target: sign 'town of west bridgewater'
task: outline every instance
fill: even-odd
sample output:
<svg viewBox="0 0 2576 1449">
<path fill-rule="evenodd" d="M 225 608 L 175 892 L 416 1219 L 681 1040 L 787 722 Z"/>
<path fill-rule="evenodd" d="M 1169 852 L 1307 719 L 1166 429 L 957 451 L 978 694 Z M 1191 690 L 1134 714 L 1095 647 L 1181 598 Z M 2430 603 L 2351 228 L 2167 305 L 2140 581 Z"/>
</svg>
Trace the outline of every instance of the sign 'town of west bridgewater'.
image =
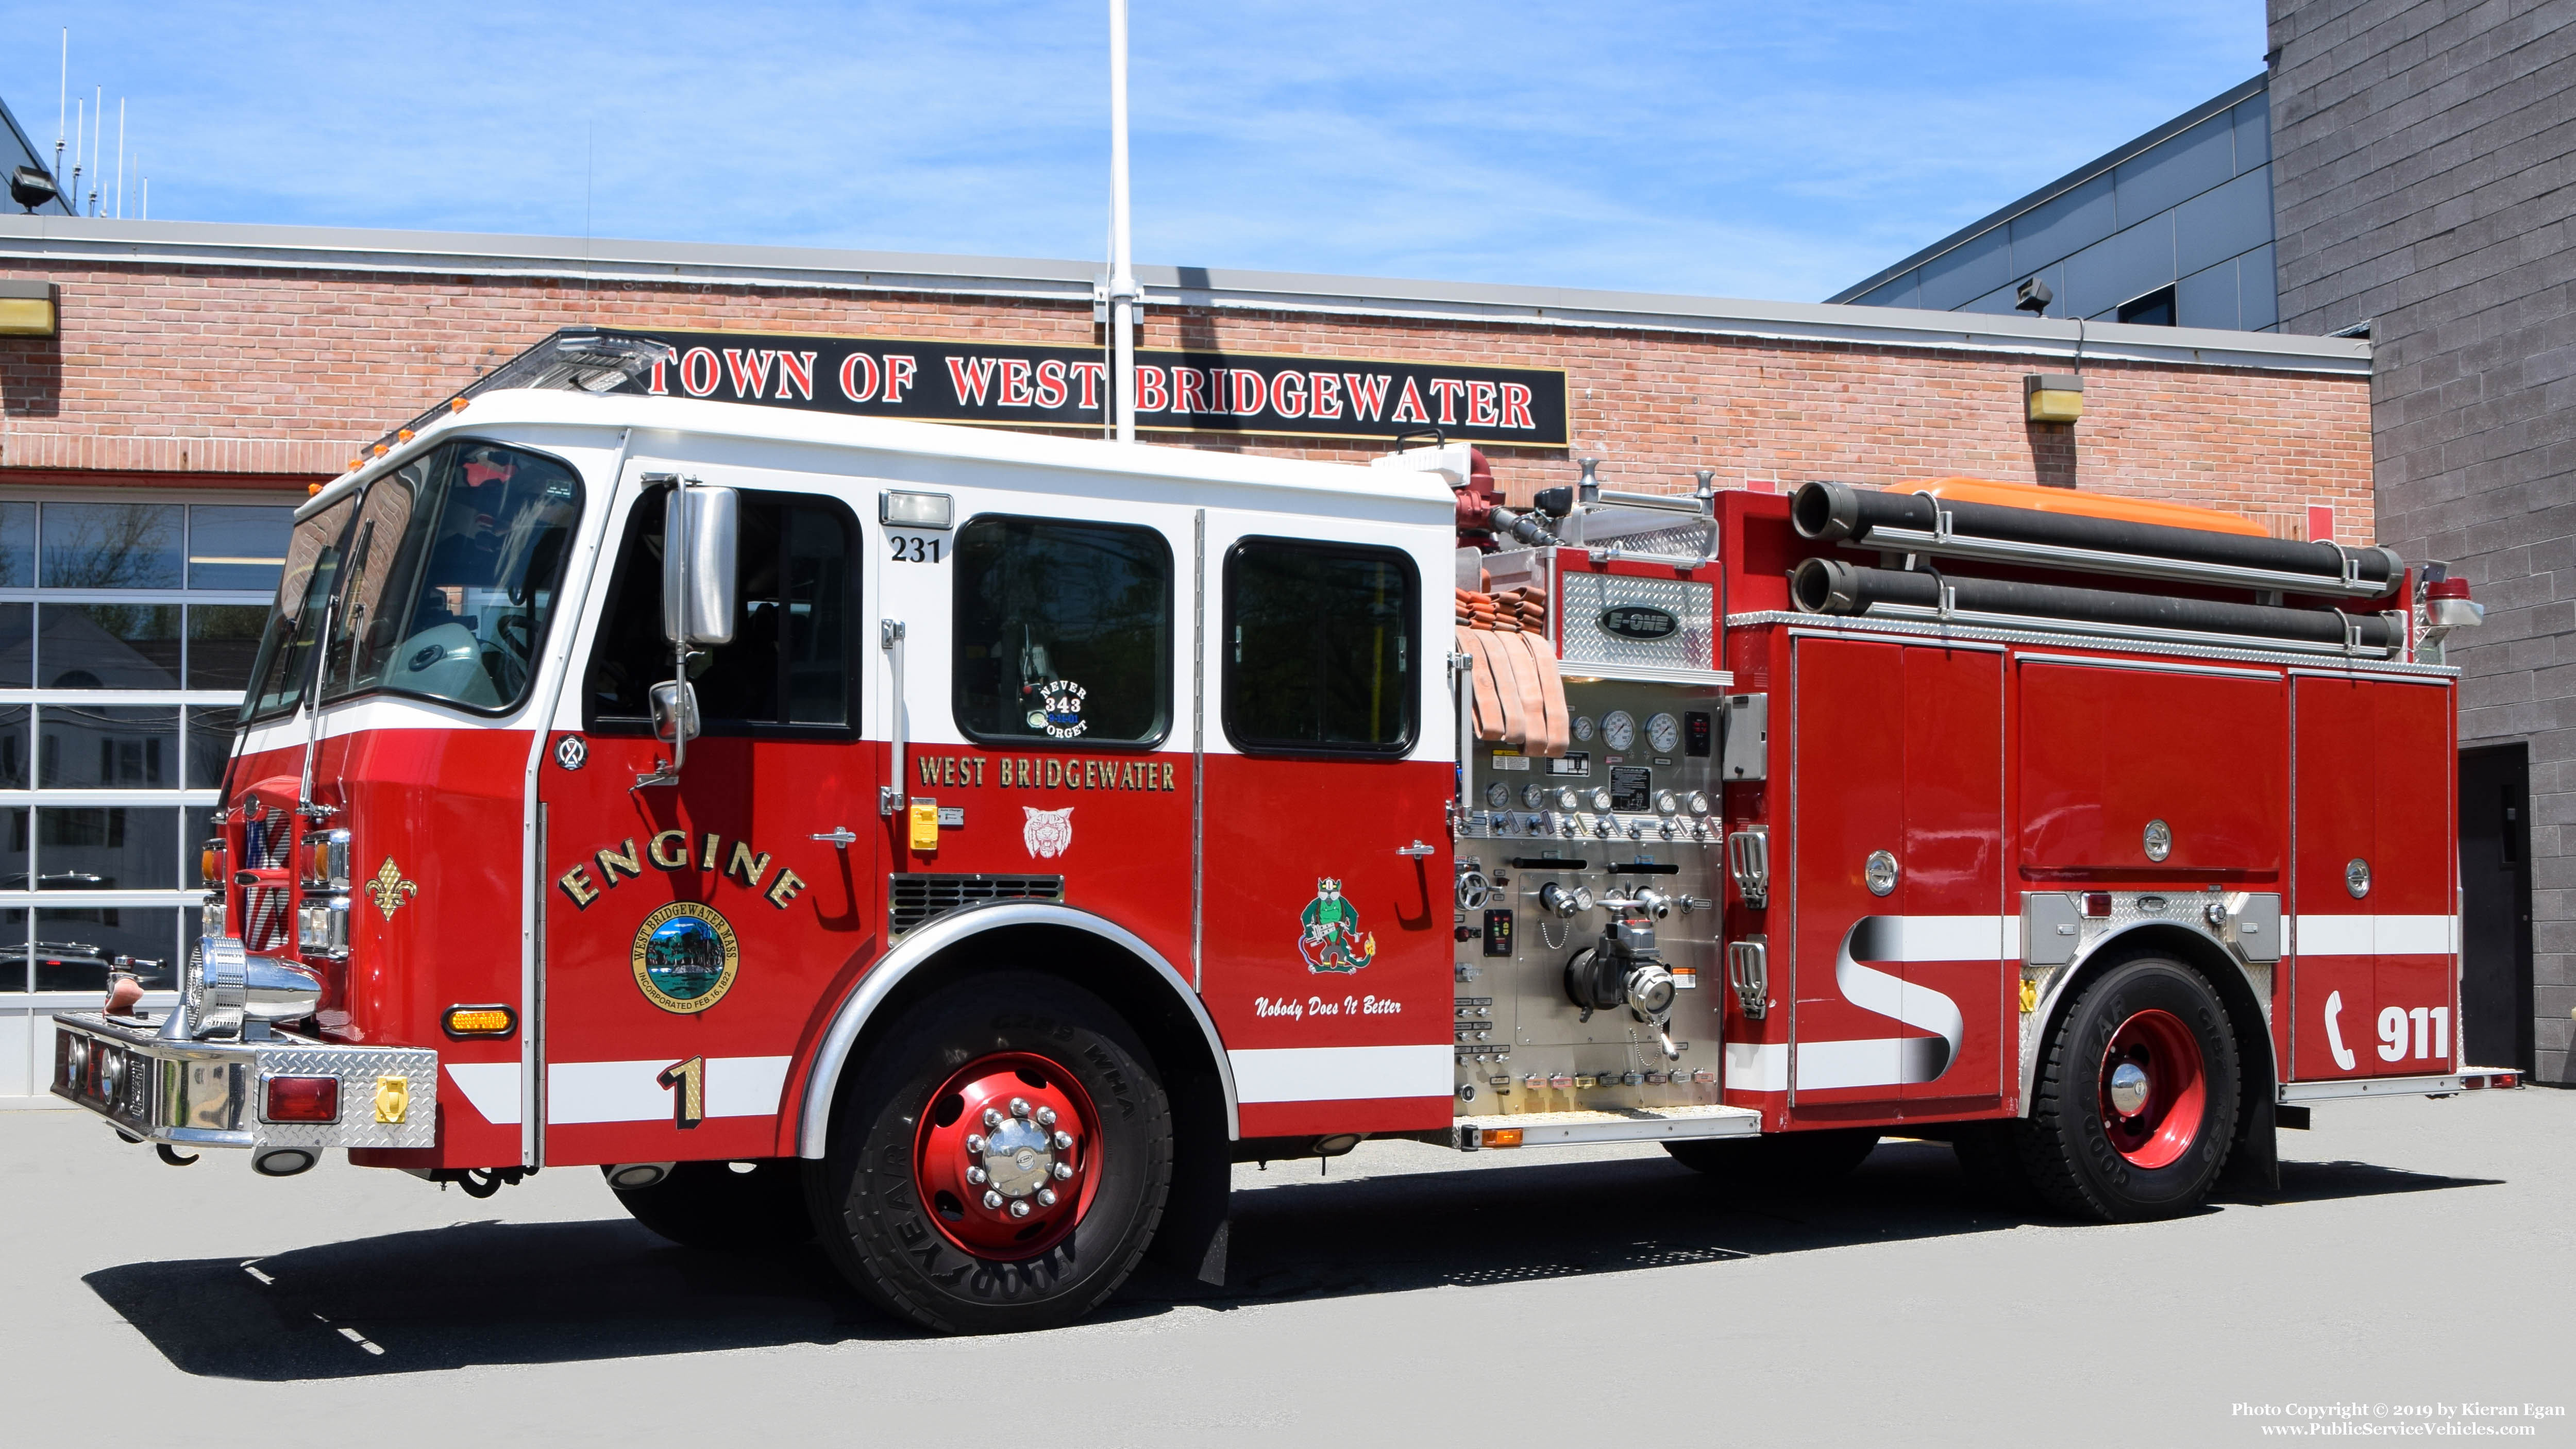
<svg viewBox="0 0 2576 1449">
<path fill-rule="evenodd" d="M 955 423 L 1083 428 L 1103 426 L 1108 369 L 1099 349 L 1003 343 L 660 331 L 620 333 L 664 344 L 668 355 L 611 391 L 690 397 L 837 413 Z M 1566 374 L 1562 370 L 1498 368 L 1449 363 L 1180 351 L 1138 351 L 1136 402 L 1140 430 L 1385 439 L 1405 430 L 1438 428 L 1451 439 L 1560 448 L 1568 445 Z"/>
</svg>

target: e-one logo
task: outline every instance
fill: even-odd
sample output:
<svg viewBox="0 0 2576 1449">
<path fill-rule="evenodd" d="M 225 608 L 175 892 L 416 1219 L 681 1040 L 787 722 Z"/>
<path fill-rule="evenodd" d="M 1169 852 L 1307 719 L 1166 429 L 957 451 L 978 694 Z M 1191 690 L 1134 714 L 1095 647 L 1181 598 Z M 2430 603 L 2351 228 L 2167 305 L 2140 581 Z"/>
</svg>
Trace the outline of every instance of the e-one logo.
<svg viewBox="0 0 2576 1449">
<path fill-rule="evenodd" d="M 1651 606 L 1631 605 L 1604 609 L 1598 617 L 1599 627 L 1606 633 L 1621 638 L 1640 641 L 1652 641 L 1667 638 L 1679 630 L 1680 622 L 1672 612 Z"/>
</svg>

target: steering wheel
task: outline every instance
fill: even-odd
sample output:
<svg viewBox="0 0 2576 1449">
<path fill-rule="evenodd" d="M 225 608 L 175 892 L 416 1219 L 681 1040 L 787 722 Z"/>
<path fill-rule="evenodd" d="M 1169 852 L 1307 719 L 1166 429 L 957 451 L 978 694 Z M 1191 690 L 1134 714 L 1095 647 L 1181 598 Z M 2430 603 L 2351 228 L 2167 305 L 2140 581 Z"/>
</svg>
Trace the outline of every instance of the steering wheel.
<svg viewBox="0 0 2576 1449">
<path fill-rule="evenodd" d="M 533 653 L 533 622 L 529 615 L 521 613 L 499 615 L 494 624 L 494 635 L 521 662 L 527 661 Z"/>
</svg>

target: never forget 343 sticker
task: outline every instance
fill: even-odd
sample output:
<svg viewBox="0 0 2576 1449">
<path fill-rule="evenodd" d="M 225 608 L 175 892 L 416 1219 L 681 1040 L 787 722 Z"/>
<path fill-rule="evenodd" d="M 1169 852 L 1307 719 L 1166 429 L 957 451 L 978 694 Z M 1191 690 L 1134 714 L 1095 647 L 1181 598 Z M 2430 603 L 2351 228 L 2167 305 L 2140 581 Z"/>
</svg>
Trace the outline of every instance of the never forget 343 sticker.
<svg viewBox="0 0 2576 1449">
<path fill-rule="evenodd" d="M 713 908 L 693 902 L 675 902 L 651 912 L 638 927 L 630 957 L 636 984 L 649 1001 L 665 1011 L 681 1014 L 703 1012 L 721 1000 L 737 979 L 740 955 L 736 934 L 724 916 Z"/>
<path fill-rule="evenodd" d="M 1084 711 L 1087 692 L 1084 686 L 1068 680 L 1056 679 L 1035 687 L 1039 708 L 1030 711 L 1027 716 L 1028 725 L 1058 739 L 1076 738 L 1088 729 Z"/>
</svg>

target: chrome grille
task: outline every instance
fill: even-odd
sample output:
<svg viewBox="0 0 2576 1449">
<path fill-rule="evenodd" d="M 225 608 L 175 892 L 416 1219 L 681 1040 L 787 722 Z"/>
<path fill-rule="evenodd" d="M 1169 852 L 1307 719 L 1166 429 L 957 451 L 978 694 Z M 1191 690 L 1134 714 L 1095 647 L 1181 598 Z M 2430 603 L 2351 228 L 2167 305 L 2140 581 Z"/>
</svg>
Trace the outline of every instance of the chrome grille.
<svg viewBox="0 0 2576 1449">
<path fill-rule="evenodd" d="M 1063 900 L 1063 877 L 1053 875 L 907 874 L 890 878 L 889 935 L 900 936 L 949 911 L 969 905 L 998 900 L 1027 899 L 1058 901 Z"/>
</svg>

